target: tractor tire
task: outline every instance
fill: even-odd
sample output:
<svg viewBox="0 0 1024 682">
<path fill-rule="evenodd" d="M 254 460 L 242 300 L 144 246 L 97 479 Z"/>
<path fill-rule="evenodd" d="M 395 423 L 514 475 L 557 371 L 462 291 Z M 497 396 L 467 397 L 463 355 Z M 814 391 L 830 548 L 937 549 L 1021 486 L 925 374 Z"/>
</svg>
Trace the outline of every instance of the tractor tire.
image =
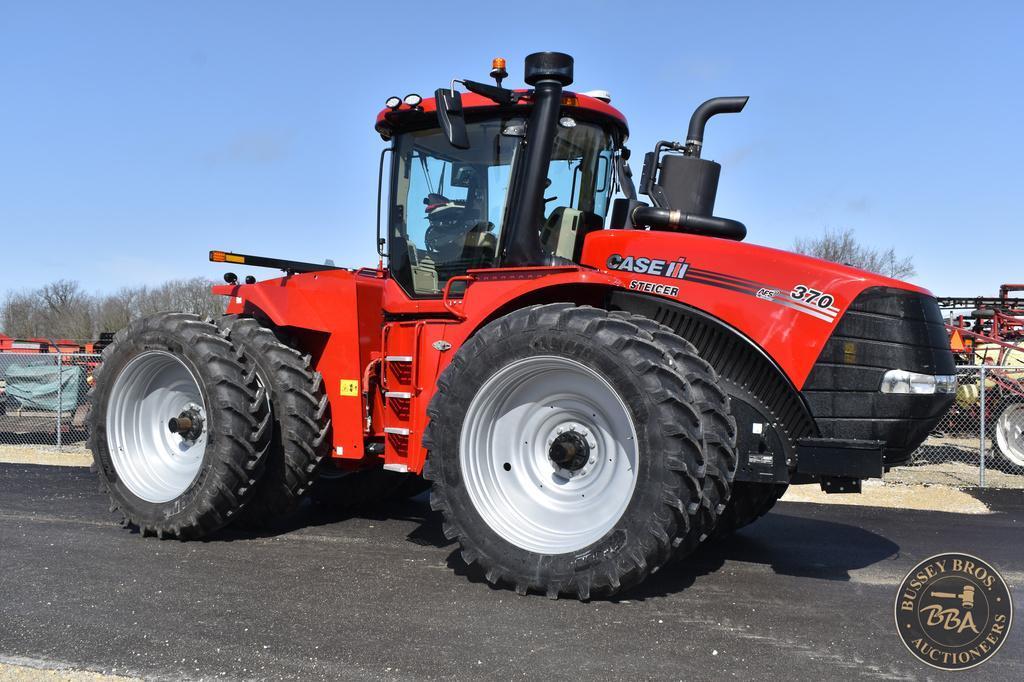
<svg viewBox="0 0 1024 682">
<path fill-rule="evenodd" d="M 584 601 L 634 586 L 669 561 L 675 547 L 712 532 L 703 509 L 708 456 L 718 456 L 704 449 L 701 409 L 725 410 L 713 420 L 724 425 L 731 420 L 726 409 L 696 400 L 698 392 L 662 346 L 628 317 L 598 309 L 559 303 L 523 308 L 487 324 L 462 346 L 440 377 L 427 411 L 430 420 L 422 441 L 429 452 L 425 476 L 432 481 L 431 506 L 442 513 L 445 537 L 460 541 L 464 562 L 478 565 L 489 583 L 513 586 L 518 593 L 541 592 L 552 598 L 568 593 Z M 726 471 L 729 465 L 720 463 L 713 468 Z"/>
<path fill-rule="evenodd" d="M 674 333 L 671 329 L 648 318 L 621 312 L 612 312 L 613 316 L 628 320 L 650 334 L 672 359 L 678 372 L 684 376 L 693 389 L 694 401 L 701 418 L 704 448 L 706 456 L 703 494 L 699 513 L 702 517 L 698 526 L 705 529 L 715 529 L 732 493 L 738 458 L 736 424 L 729 411 L 729 399 L 719 382 L 717 374 L 710 364 L 701 358 L 693 344 Z M 699 535 L 690 533 L 677 539 L 676 558 L 683 558 L 707 538 L 709 530 Z"/>
<path fill-rule="evenodd" d="M 712 535 L 713 539 L 720 539 L 728 536 L 737 530 L 756 521 L 769 512 L 788 489 L 788 484 L 778 484 L 745 482 L 741 481 L 734 484 L 732 492 L 732 498 L 720 517 Z"/>
<path fill-rule="evenodd" d="M 992 428 L 996 449 L 1002 459 L 1003 468 L 1012 473 L 1024 473 L 1024 402 L 1008 402 L 1001 406 Z"/>
<path fill-rule="evenodd" d="M 136 527 L 142 535 L 188 539 L 206 536 L 240 515 L 263 471 L 265 453 L 260 447 L 269 426 L 265 397 L 243 359 L 213 324 L 186 313 L 161 313 L 134 322 L 117 334 L 112 344 L 104 349 L 102 365 L 94 371 L 95 385 L 90 395 L 89 442 L 102 491 L 109 493 L 112 511 L 120 511 L 124 525 Z"/>
<path fill-rule="evenodd" d="M 315 480 L 319 469 L 331 446 L 329 404 L 323 390 L 321 375 L 310 369 L 310 358 L 284 343 L 268 328 L 251 318 L 224 315 L 219 322 L 231 342 L 254 368 L 260 384 L 265 388 L 269 399 L 272 427 L 269 431 L 269 447 L 264 472 L 245 511 L 238 521 L 241 525 L 256 528 L 269 526 L 295 510 Z"/>
</svg>

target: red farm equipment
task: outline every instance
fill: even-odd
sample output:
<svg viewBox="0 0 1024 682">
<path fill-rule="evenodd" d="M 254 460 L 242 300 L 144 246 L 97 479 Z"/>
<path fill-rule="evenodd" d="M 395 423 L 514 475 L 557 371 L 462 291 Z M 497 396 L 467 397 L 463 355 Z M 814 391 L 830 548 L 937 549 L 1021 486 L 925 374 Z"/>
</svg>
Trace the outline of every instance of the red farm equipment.
<svg viewBox="0 0 1024 682">
<path fill-rule="evenodd" d="M 763 515 L 790 483 L 817 483 L 830 492 L 859 491 L 860 482 L 906 460 L 953 402 L 954 364 L 939 307 L 926 290 L 855 269 L 742 242 L 745 225 L 713 214 L 720 165 L 701 157 L 705 125 L 713 115 L 742 111 L 747 97 L 712 98 L 695 110 L 684 142 L 661 142 L 645 157 L 638 192 L 627 163 L 627 122 L 604 92 L 572 93 L 573 58 L 559 53 L 536 53 L 525 60 L 526 89 L 503 88 L 504 61 L 495 60 L 491 84 L 462 79 L 428 97 L 390 98 L 375 125 L 388 147 L 381 156 L 378 237 L 381 265 L 358 270 L 217 251 L 210 258 L 225 265 L 279 268 L 285 276 L 262 282 L 228 273 L 216 292 L 230 298 L 226 317 L 212 322 L 173 312 L 135 322 L 106 349 L 95 389 L 91 444 L 100 478 L 127 523 L 158 537 L 200 538 L 234 519 L 265 523 L 288 512 L 309 492 L 342 504 L 365 496 L 409 494 L 426 478 L 446 534 L 492 583 L 553 597 L 607 595 L 631 586 L 713 534 L 725 534 Z"/>
<path fill-rule="evenodd" d="M 962 376 L 957 390 L 955 407 L 947 416 L 950 431 L 953 424 L 979 423 L 982 418 L 982 385 L 985 393 L 984 417 L 986 430 L 995 443 L 995 449 L 1012 471 L 1024 472 L 1024 298 L 1014 297 L 1010 293 L 1024 291 L 1024 284 L 1003 284 L 997 297 L 942 297 L 938 299 L 941 308 L 949 311 L 947 324 L 950 334 L 950 345 L 960 365 L 985 367 L 983 379 L 980 372 Z"/>
</svg>

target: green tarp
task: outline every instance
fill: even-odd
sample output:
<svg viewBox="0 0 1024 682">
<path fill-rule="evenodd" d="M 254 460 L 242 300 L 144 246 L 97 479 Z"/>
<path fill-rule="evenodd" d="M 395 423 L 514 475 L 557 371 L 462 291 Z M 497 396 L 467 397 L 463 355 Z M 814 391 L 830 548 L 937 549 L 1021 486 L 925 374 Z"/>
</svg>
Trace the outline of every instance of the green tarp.
<svg viewBox="0 0 1024 682">
<path fill-rule="evenodd" d="M 15 364 L 7 368 L 4 374 L 6 398 L 11 408 L 10 403 L 28 410 L 62 411 L 67 412 L 76 410 L 80 403 L 85 387 L 85 373 L 82 367 L 66 365 L 61 366 L 28 364 Z"/>
</svg>

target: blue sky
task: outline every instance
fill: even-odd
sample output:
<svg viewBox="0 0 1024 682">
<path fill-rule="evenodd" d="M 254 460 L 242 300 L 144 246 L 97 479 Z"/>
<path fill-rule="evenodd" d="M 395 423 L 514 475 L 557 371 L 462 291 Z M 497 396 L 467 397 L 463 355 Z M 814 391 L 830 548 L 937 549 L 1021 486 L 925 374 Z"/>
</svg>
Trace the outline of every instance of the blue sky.
<svg viewBox="0 0 1024 682">
<path fill-rule="evenodd" d="M 1024 145 L 1021 141 L 1024 4 L 943 2 L 665 2 L 371 3 L 311 2 L 7 2 L 0 5 L 0 290 L 33 287 L 63 276 L 98 291 L 195 275 L 220 276 L 205 255 L 214 248 L 353 266 L 373 264 L 377 159 L 382 143 L 371 126 L 387 96 L 430 92 L 457 76 L 484 80 L 493 55 L 508 58 L 511 84 L 520 85 L 523 56 L 545 48 L 575 55 L 577 90 L 606 88 L 631 122 L 634 169 L 656 140 L 682 138 L 691 108 L 710 96 L 746 94 L 752 98 L 745 112 L 709 124 L 704 155 L 724 163 L 716 213 L 746 222 L 752 242 L 782 247 L 828 228 L 854 228 L 861 240 L 914 256 L 918 282 L 941 294 L 994 294 L 999 282 L 1024 279 L 1020 249 Z"/>
</svg>

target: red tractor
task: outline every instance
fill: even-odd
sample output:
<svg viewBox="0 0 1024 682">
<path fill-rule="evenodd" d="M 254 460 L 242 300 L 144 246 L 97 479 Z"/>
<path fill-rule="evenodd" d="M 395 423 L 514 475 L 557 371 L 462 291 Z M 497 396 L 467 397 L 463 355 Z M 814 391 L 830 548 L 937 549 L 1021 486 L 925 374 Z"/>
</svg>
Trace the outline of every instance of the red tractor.
<svg viewBox="0 0 1024 682">
<path fill-rule="evenodd" d="M 638 198 L 627 162 L 627 122 L 605 93 L 572 94 L 573 59 L 561 53 L 537 53 L 525 59 L 526 90 L 503 88 L 504 62 L 496 59 L 490 83 L 456 80 L 430 98 L 390 98 L 375 125 L 388 146 L 381 155 L 380 183 L 388 205 L 377 238 L 383 265 L 358 270 L 215 251 L 212 261 L 279 268 L 285 276 L 260 282 L 228 273 L 216 292 L 229 297 L 227 315 L 217 322 L 170 312 L 134 322 L 106 349 L 95 389 L 91 444 L 101 481 L 128 524 L 157 537 L 200 538 L 236 519 L 265 522 L 288 512 L 309 492 L 338 501 L 414 491 L 420 475 L 431 484 L 431 505 L 444 516 L 443 531 L 492 582 L 531 592 L 587 598 L 628 588 L 712 535 L 727 533 L 765 513 L 789 483 L 819 482 L 828 491 L 857 491 L 861 480 L 907 460 L 953 401 L 954 365 L 938 305 L 926 290 L 848 267 L 744 243 L 744 224 L 712 215 L 721 166 L 701 157 L 705 124 L 715 114 L 741 111 L 747 97 L 713 98 L 694 111 L 685 142 L 661 142 L 645 157 Z"/>
</svg>

